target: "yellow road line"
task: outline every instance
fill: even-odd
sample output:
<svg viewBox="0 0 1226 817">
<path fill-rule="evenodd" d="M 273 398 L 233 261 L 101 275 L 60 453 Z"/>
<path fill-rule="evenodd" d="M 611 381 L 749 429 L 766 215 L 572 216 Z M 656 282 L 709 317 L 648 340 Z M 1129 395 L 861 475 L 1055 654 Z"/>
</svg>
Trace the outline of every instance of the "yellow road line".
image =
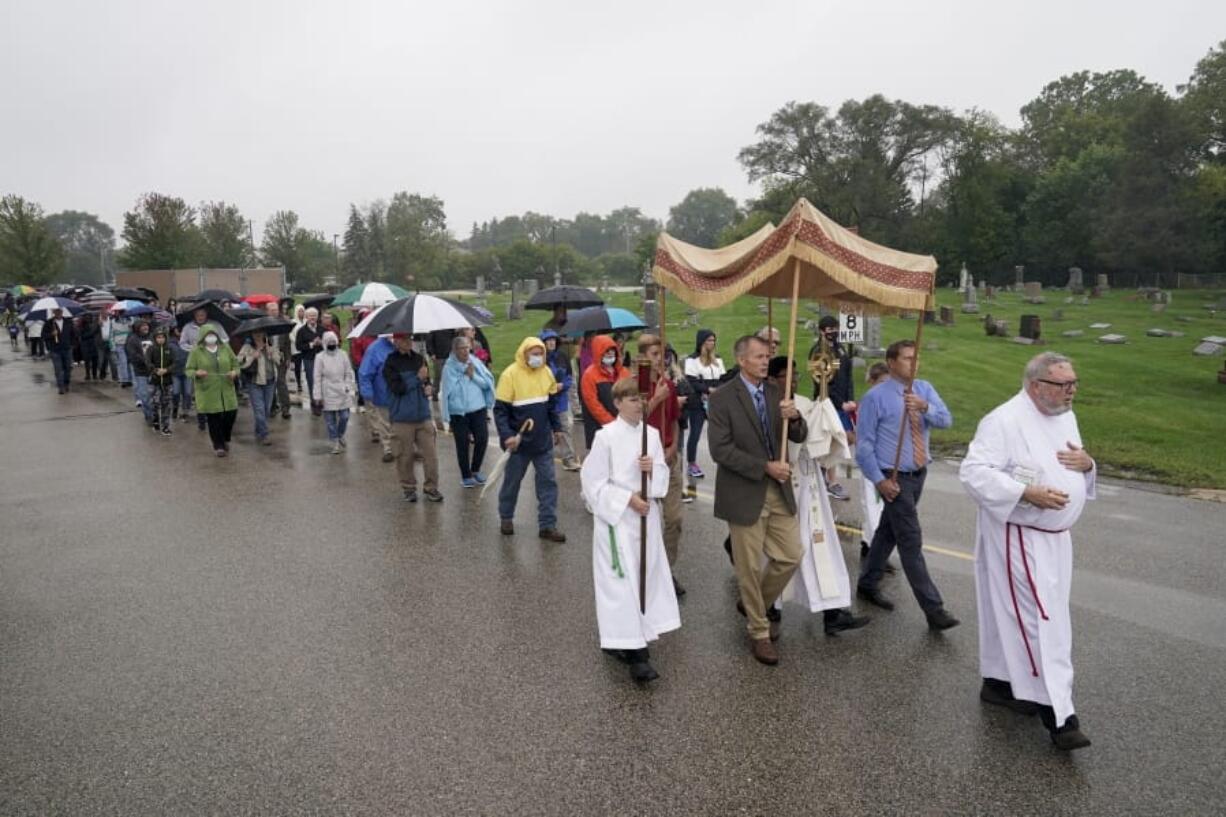
<svg viewBox="0 0 1226 817">
<path fill-rule="evenodd" d="M 972 552 L 926 544 L 922 547 L 928 551 L 947 556 L 974 562 L 974 556 Z M 858 537 L 863 535 L 862 529 L 845 525 L 835 524 L 836 528 L 839 532 Z M 714 496 L 710 492 L 698 491 L 697 496 L 707 501 L 713 502 Z"/>
</svg>

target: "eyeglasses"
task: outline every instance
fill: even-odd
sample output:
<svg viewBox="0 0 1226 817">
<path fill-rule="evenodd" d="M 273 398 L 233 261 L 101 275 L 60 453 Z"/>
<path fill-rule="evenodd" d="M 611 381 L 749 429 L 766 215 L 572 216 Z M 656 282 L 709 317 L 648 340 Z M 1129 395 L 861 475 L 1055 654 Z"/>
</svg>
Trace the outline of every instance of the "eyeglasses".
<svg viewBox="0 0 1226 817">
<path fill-rule="evenodd" d="M 1059 387 L 1067 394 L 1071 392 L 1078 387 L 1079 381 L 1080 380 L 1076 379 L 1065 381 L 1059 381 L 1044 379 L 1038 379 L 1038 382 Z"/>
</svg>

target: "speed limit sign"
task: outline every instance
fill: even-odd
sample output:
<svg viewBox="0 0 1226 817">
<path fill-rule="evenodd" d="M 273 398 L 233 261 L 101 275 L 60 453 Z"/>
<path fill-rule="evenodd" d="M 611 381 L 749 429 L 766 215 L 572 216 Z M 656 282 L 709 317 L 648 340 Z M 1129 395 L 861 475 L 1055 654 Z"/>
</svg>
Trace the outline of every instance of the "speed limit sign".
<svg viewBox="0 0 1226 817">
<path fill-rule="evenodd" d="M 863 343 L 864 333 L 864 322 L 863 313 L 858 311 L 854 312 L 840 311 L 839 316 L 839 330 L 838 339 L 841 344 L 856 343 Z"/>
</svg>

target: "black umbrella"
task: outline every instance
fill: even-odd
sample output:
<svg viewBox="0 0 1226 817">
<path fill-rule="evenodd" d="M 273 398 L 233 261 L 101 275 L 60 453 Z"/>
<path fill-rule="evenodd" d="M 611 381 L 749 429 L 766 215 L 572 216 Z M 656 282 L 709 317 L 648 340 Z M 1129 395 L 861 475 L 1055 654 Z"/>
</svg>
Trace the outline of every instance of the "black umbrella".
<svg viewBox="0 0 1226 817">
<path fill-rule="evenodd" d="M 202 309 L 207 313 L 207 320 L 217 324 L 228 333 L 236 328 L 240 321 L 232 317 L 225 312 L 213 301 L 201 301 L 192 304 L 179 311 L 175 316 L 176 323 L 181 328 L 193 320 L 195 311 Z"/>
<path fill-rule="evenodd" d="M 538 291 L 529 300 L 525 306 L 526 309 L 551 310 L 559 306 L 574 309 L 596 306 L 603 306 L 604 302 L 597 294 L 588 289 L 579 286 L 563 285 Z"/>
<path fill-rule="evenodd" d="M 135 288 L 117 287 L 111 291 L 117 300 L 135 300 L 143 302 L 148 302 L 155 299 L 155 295 L 150 295 L 149 292 L 141 288 Z"/>
<path fill-rule="evenodd" d="M 302 305 L 306 308 L 311 308 L 322 309 L 331 305 L 335 299 L 335 295 L 325 294 L 313 295 L 307 297 L 302 301 Z"/>
<path fill-rule="evenodd" d="M 438 296 L 423 294 L 417 294 L 392 302 L 373 311 L 348 333 L 350 338 L 362 336 L 372 337 L 384 334 L 424 334 L 435 331 L 488 325 L 488 321 L 469 305 Z"/>
<path fill-rule="evenodd" d="M 240 296 L 230 291 L 219 288 L 211 288 L 202 291 L 195 296 L 196 300 L 204 301 L 206 300 L 220 302 L 224 301 L 233 302 L 237 302 L 241 300 Z"/>
<path fill-rule="evenodd" d="M 230 335 L 234 336 L 258 332 L 262 332 L 270 336 L 289 334 L 294 328 L 296 324 L 292 321 L 265 315 L 261 317 L 244 320 Z"/>
</svg>

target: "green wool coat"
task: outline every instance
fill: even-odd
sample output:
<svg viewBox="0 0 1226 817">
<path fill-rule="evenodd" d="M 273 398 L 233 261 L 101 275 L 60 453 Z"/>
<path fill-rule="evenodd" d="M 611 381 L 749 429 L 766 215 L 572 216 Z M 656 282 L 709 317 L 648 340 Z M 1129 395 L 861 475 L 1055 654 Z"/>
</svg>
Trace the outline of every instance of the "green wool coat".
<svg viewBox="0 0 1226 817">
<path fill-rule="evenodd" d="M 199 331 L 200 340 L 188 356 L 185 372 L 194 382 L 196 407 L 198 412 L 203 414 L 218 413 L 237 409 L 238 403 L 234 381 L 227 377 L 228 371 L 238 373 L 240 369 L 237 358 L 226 342 L 220 343 L 215 354 L 209 352 L 204 345 L 203 340 L 210 330 L 216 332 L 216 327 L 206 323 Z M 209 373 L 202 378 L 196 376 L 198 369 Z"/>
</svg>

